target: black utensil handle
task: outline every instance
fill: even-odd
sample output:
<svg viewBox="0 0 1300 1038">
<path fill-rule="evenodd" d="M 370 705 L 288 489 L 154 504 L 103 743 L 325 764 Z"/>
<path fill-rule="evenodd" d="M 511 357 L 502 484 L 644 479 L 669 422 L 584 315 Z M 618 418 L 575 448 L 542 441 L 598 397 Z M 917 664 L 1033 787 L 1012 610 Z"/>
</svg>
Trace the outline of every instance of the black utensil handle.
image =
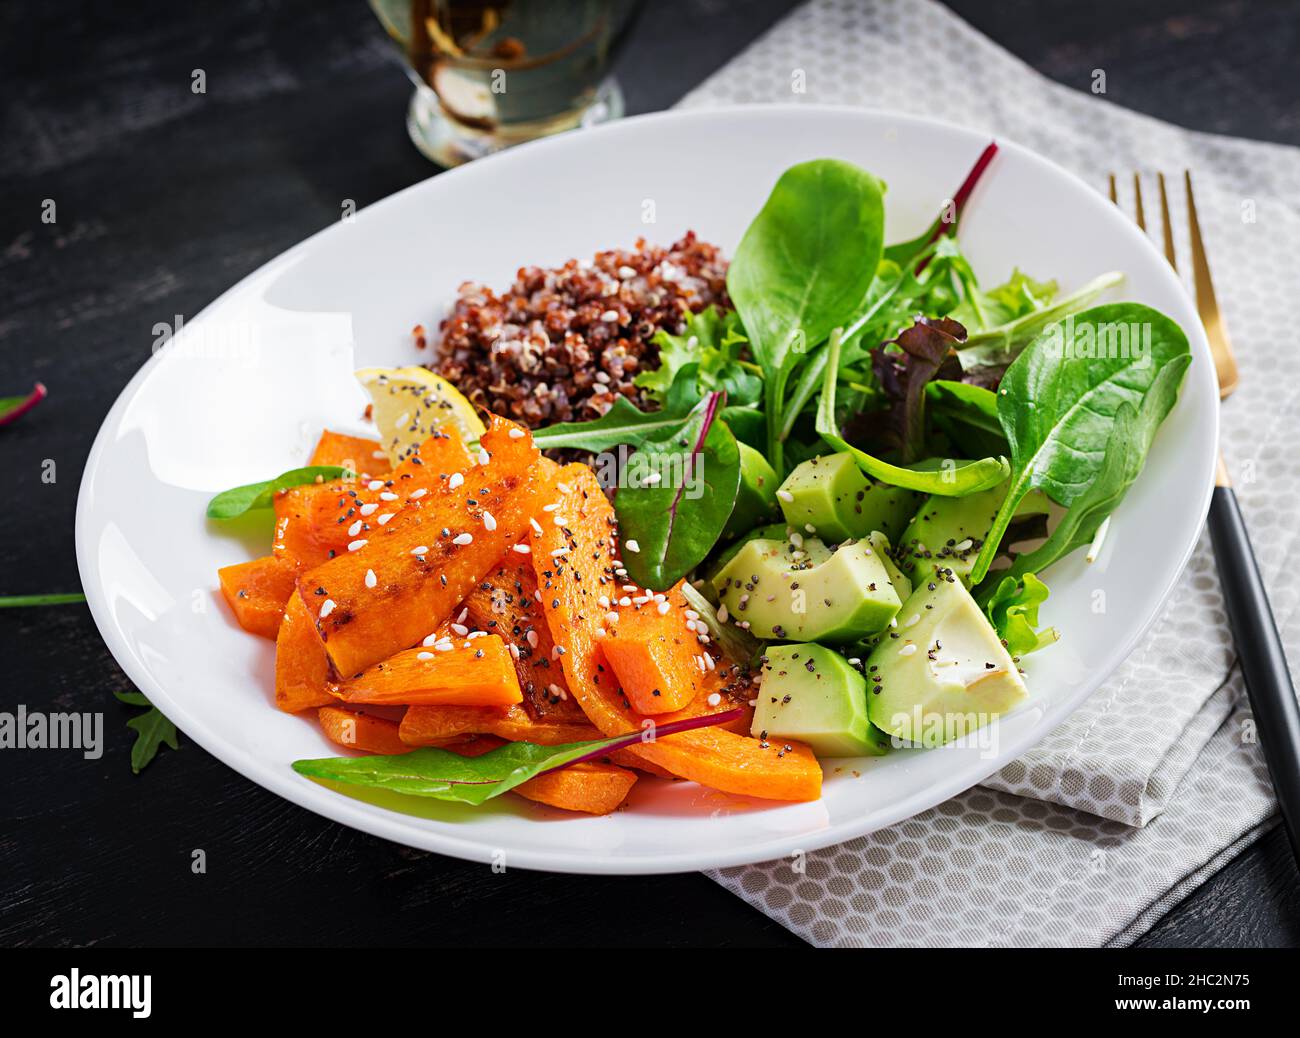
<svg viewBox="0 0 1300 1038">
<path fill-rule="evenodd" d="M 1296 859 L 1300 864 L 1300 708 L 1281 641 L 1235 493 L 1230 486 L 1216 486 L 1207 518 L 1228 616 L 1263 752 Z"/>
</svg>

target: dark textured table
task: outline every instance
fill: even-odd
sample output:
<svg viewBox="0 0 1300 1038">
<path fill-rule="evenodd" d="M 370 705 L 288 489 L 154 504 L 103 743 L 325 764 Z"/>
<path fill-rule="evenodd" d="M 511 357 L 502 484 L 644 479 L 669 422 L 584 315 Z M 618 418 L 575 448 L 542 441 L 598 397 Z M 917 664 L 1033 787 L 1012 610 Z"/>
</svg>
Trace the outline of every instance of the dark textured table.
<svg viewBox="0 0 1300 1038">
<path fill-rule="evenodd" d="M 46 0 L 0 6 L 0 396 L 45 381 L 52 397 L 24 422 L 0 431 L 0 468 L 15 480 L 0 539 L 0 593 L 74 590 L 73 517 L 81 469 L 98 424 L 121 388 L 151 353 L 155 323 L 195 314 L 221 291 L 300 239 L 336 220 L 341 198 L 368 204 L 434 172 L 406 140 L 403 117 L 409 89 L 363 0 L 91 3 Z M 601 878 L 505 873 L 396 846 L 321 819 L 260 789 L 185 739 L 136 778 L 128 767 L 130 709 L 116 705 L 111 692 L 128 687 L 82 606 L 0 612 L 0 634 L 9 668 L 0 709 L 105 710 L 107 749 L 98 762 L 60 751 L 0 751 L 0 944 L 540 944 L 797 945 L 797 939 L 703 877 Z M 1084 90 L 1094 67 L 1107 69 L 1109 100 L 1183 125 L 1300 145 L 1299 3 L 1038 1 L 963 3 L 956 10 L 1042 72 Z M 618 66 L 631 113 L 665 108 L 777 19 L 784 3 L 687 0 L 650 4 Z M 1146 945 L 1300 945 L 1300 885 L 1281 834 L 1274 832 L 1223 870 L 1143 939 Z M 195 68 L 207 72 L 207 94 L 190 92 Z M 192 850 L 206 851 L 207 873 L 191 872 Z M 57 203 L 57 224 L 40 221 L 45 198 Z"/>
</svg>

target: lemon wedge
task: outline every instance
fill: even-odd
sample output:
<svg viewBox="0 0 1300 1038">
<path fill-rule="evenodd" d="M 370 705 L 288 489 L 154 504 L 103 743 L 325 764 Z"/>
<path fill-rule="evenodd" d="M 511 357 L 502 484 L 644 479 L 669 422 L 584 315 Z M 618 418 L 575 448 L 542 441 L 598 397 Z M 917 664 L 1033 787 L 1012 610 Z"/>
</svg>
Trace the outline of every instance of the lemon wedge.
<svg viewBox="0 0 1300 1038">
<path fill-rule="evenodd" d="M 454 426 L 466 443 L 477 440 L 487 429 L 469 400 L 444 378 L 421 366 L 395 368 L 367 368 L 356 371 L 356 376 L 373 401 L 373 416 L 383 448 L 395 466 L 437 429 L 449 425 Z"/>
</svg>

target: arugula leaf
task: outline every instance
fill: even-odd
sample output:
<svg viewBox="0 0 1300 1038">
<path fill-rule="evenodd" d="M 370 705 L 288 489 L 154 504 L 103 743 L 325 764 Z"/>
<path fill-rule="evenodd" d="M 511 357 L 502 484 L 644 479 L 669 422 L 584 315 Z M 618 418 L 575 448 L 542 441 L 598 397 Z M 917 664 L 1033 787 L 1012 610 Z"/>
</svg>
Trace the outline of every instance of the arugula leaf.
<svg viewBox="0 0 1300 1038">
<path fill-rule="evenodd" d="M 136 731 L 137 735 L 131 753 L 131 765 L 133 773 L 137 774 L 152 761 L 163 744 L 177 751 L 179 747 L 176 727 L 141 693 L 114 691 L 115 697 L 124 704 L 151 708 L 146 713 L 138 715 L 127 722 L 127 727 Z"/>
<path fill-rule="evenodd" d="M 866 171 L 840 160 L 824 159 L 797 164 L 784 172 L 742 239 L 728 271 L 727 287 L 750 341 L 751 352 L 764 373 L 764 410 L 768 421 L 767 458 L 780 475 L 784 469 L 781 436 L 787 382 L 805 352 L 855 316 L 874 278 L 883 250 L 883 184 Z"/>
<path fill-rule="evenodd" d="M 623 488 L 614 497 L 624 563 L 632 582 L 655 591 L 666 591 L 704 559 L 721 535 L 735 505 L 740 481 L 740 454 L 735 438 L 724 423 L 716 419 L 725 395 L 713 392 L 693 413 L 689 421 L 670 438 L 646 441 L 628 464 L 658 475 L 658 482 Z M 632 551 L 626 546 L 634 540 L 640 550 Z"/>
<path fill-rule="evenodd" d="M 27 396 L 15 396 L 0 398 L 0 426 L 12 423 L 32 409 L 44 399 L 48 394 L 46 387 L 39 381 L 34 384 L 33 390 Z"/>
<path fill-rule="evenodd" d="M 701 399 L 697 375 L 699 365 L 693 362 L 679 367 L 669 389 L 662 409 L 654 412 L 643 412 L 621 395 L 605 415 L 587 422 L 559 423 L 533 432 L 533 441 L 540 449 L 573 448 L 597 452 L 623 444 L 639 447 L 656 438 L 672 436 L 682 428 Z"/>
<path fill-rule="evenodd" d="M 269 507 L 273 504 L 276 493 L 297 486 L 356 475 L 341 466 L 308 466 L 287 471 L 274 479 L 229 489 L 214 496 L 209 503 L 206 514 L 208 518 L 224 520 L 235 518 L 251 510 Z"/>
<path fill-rule="evenodd" d="M 1059 634 L 1054 627 L 1038 631 L 1038 609 L 1049 596 L 1048 586 L 1031 573 L 1025 573 L 1023 577 L 1007 576 L 1002 579 L 984 606 L 987 617 L 1013 657 L 1021 657 L 1059 641 Z"/>
<path fill-rule="evenodd" d="M 46 594 L 0 596 L 0 608 L 34 607 L 39 606 L 80 603 L 84 603 L 87 599 L 83 593 L 52 593 Z"/>
<path fill-rule="evenodd" d="M 1010 445 L 1013 481 L 971 572 L 972 585 L 984 579 L 1013 513 L 1030 489 L 1039 489 L 1068 511 L 1044 545 L 1013 563 L 1013 575 L 1043 568 L 1091 538 L 1140 472 L 1158 427 L 1173 405 L 1191 356 L 1186 336 L 1172 319 L 1140 303 L 1117 303 L 1095 307 L 1044 330 L 1008 368 L 998 393 L 999 419 Z M 1121 348 L 1120 332 L 1127 336 L 1127 348 Z"/>
<path fill-rule="evenodd" d="M 598 740 L 545 747 L 527 742 L 511 742 L 476 757 L 464 757 L 446 750 L 422 747 L 405 754 L 299 760 L 292 763 L 293 770 L 307 777 L 351 785 L 384 789 L 403 794 L 480 805 L 541 774 L 597 758 L 647 740 L 699 728 L 729 723 L 742 715 L 740 708 L 659 724 L 653 728 Z"/>
<path fill-rule="evenodd" d="M 1000 457 L 967 462 L 945 461 L 928 461 L 905 467 L 890 464 L 848 444 L 840 434 L 835 415 L 835 406 L 840 339 L 837 331 L 832 334 L 829 345 L 825 379 L 816 417 L 816 430 L 834 450 L 851 452 L 860 468 L 874 478 L 894 486 L 942 496 L 963 496 L 996 486 L 1005 480 L 1010 471 L 1007 459 Z"/>
<path fill-rule="evenodd" d="M 700 388 L 705 391 L 723 390 L 734 405 L 753 404 L 762 397 L 762 380 L 746 368 L 740 353 L 748 341 L 739 325 L 738 315 L 732 310 L 721 316 L 714 304 L 697 314 L 688 313 L 685 318 L 685 329 L 682 335 L 672 335 L 662 328 L 652 340 L 659 348 L 660 363 L 658 369 L 644 371 L 637 375 L 633 384 L 646 390 L 650 399 L 663 400 L 681 368 L 690 363 L 697 363 Z"/>
</svg>

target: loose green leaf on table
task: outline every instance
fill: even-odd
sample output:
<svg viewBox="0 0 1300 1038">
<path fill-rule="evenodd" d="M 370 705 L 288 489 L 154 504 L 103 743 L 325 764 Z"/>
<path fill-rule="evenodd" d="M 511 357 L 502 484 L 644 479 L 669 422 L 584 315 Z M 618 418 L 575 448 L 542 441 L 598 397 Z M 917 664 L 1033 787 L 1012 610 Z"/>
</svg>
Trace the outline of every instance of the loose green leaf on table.
<svg viewBox="0 0 1300 1038">
<path fill-rule="evenodd" d="M 47 397 L 48 391 L 42 383 L 36 382 L 31 392 L 23 396 L 12 396 L 0 398 L 0 426 L 6 425 L 16 421 Z"/>
<path fill-rule="evenodd" d="M 159 749 L 164 744 L 176 751 L 179 747 L 176 727 L 140 692 L 115 692 L 115 697 L 124 704 L 149 708 L 145 713 L 138 715 L 127 722 L 127 726 L 137 733 L 131 754 L 131 770 L 137 774 L 153 760 Z"/>
<path fill-rule="evenodd" d="M 1044 545 L 1014 562 L 1013 574 L 1038 571 L 1083 543 L 1088 543 L 1138 475 L 1161 422 L 1173 406 L 1191 356 L 1186 336 L 1172 319 L 1140 303 L 1115 303 L 1095 307 L 1044 330 L 1007 370 L 998 392 L 999 419 L 1011 449 L 1012 482 L 970 576 L 974 585 L 984 578 L 1017 506 L 1031 489 L 1039 489 L 1068 511 Z"/>
<path fill-rule="evenodd" d="M 667 439 L 646 441 L 630 460 L 624 475 L 658 480 L 620 487 L 615 497 L 623 562 L 633 583 L 655 591 L 665 591 L 703 561 L 720 537 L 734 507 L 740 483 L 740 452 L 733 434 L 718 418 L 724 395 L 714 392 L 696 408 L 687 424 Z"/>
<path fill-rule="evenodd" d="M 208 504 L 207 518 L 225 520 L 235 518 L 251 510 L 270 507 L 277 493 L 301 485 L 355 476 L 356 474 L 341 466 L 308 466 L 287 471 L 274 479 L 233 488 L 215 495 Z"/>
<path fill-rule="evenodd" d="M 834 450 L 851 452 L 861 470 L 874 478 L 895 486 L 938 495 L 960 497 L 996 486 L 1006 479 L 1010 469 L 1006 459 L 990 457 L 975 461 L 922 462 L 908 467 L 893 465 L 852 446 L 842 438 L 835 416 L 835 406 L 840 339 L 838 332 L 831 335 L 824 385 L 817 412 L 816 430 Z"/>
<path fill-rule="evenodd" d="M 84 603 L 86 599 L 84 593 L 51 593 L 44 594 L 0 596 L 0 608 L 9 608 L 32 607 L 65 604 Z"/>
<path fill-rule="evenodd" d="M 344 784 L 383 789 L 402 794 L 479 805 L 543 773 L 606 756 L 615 750 L 637 745 L 650 735 L 649 729 L 593 741 L 547 746 L 513 741 L 476 757 L 466 757 L 443 749 L 421 748 L 404 754 L 295 760 L 293 770 L 307 777 Z M 727 711 L 659 724 L 653 730 L 653 739 L 690 730 L 729 723 L 742 715 L 738 708 Z"/>
</svg>

